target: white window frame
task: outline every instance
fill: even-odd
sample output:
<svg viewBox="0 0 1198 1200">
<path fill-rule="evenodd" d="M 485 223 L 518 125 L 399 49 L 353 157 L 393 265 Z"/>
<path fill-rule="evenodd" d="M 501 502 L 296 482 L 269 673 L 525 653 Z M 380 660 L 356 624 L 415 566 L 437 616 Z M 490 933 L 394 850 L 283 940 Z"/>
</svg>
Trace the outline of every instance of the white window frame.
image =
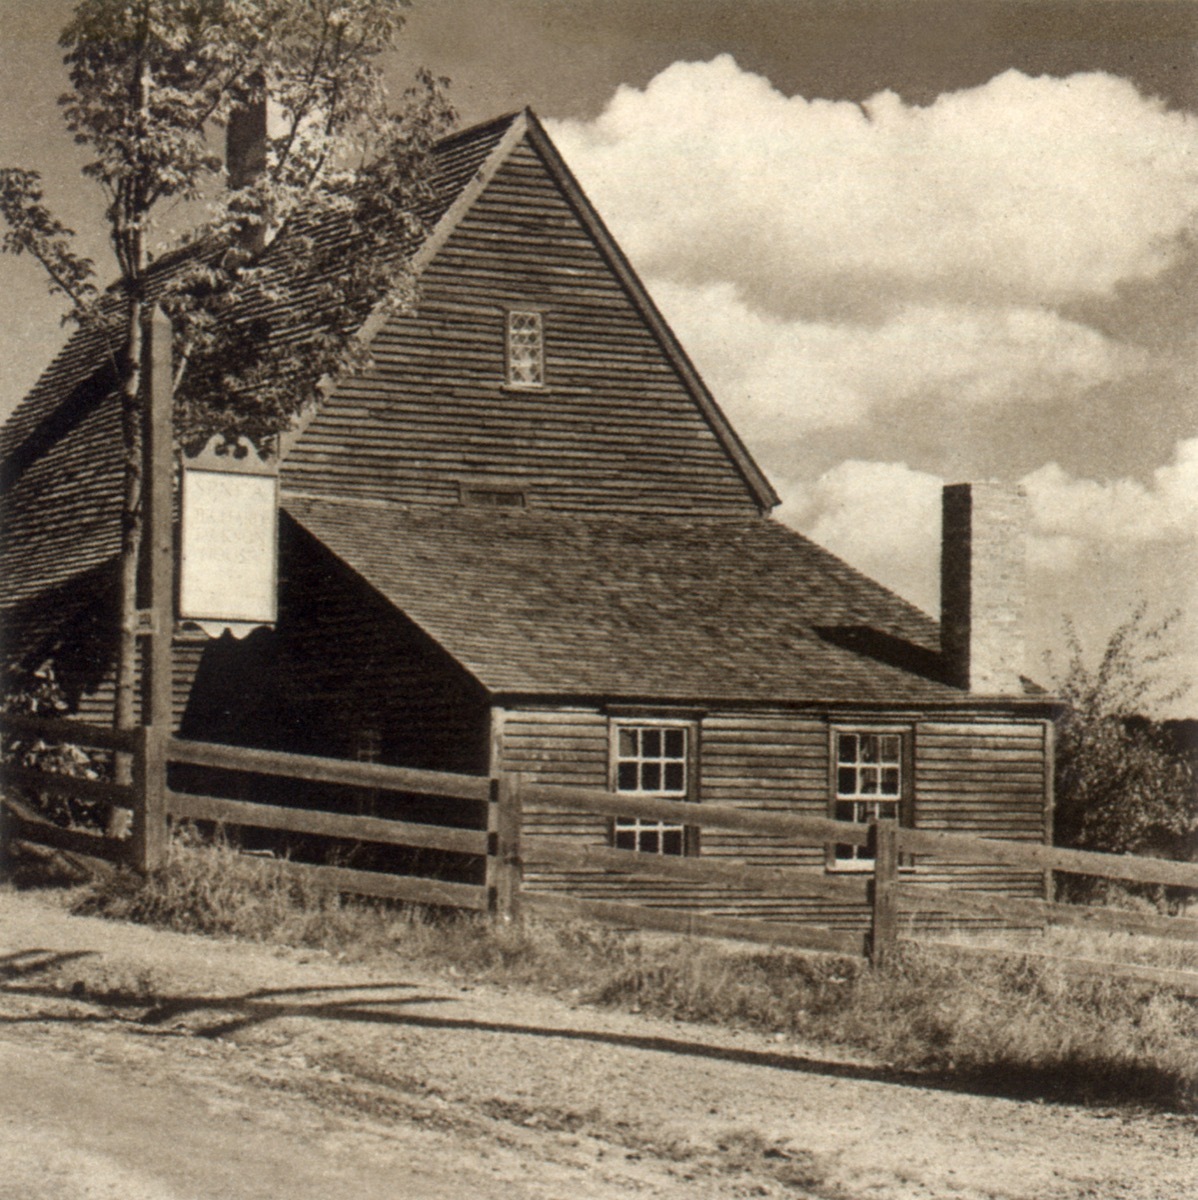
<svg viewBox="0 0 1198 1200">
<path fill-rule="evenodd" d="M 873 820 L 890 818 L 902 822 L 909 810 L 909 799 L 912 783 L 911 726 L 852 725 L 832 726 L 829 739 L 829 759 L 830 817 L 867 825 Z M 873 871 L 874 859 L 867 846 L 829 844 L 827 851 L 828 870 L 845 871 Z M 854 758 L 841 761 L 841 738 L 859 738 Z M 863 757 L 861 738 L 878 738 L 877 758 Z M 896 791 L 884 791 L 887 773 L 893 771 L 896 776 Z M 844 786 L 848 771 L 853 773 L 854 784 L 851 790 Z M 886 751 L 894 749 L 883 743 L 893 739 L 898 752 L 889 756 Z M 877 790 L 869 789 L 872 781 L 877 782 Z"/>
<path fill-rule="evenodd" d="M 695 775 L 697 729 L 693 721 L 646 717 L 615 720 L 611 721 L 610 764 L 609 788 L 616 794 L 686 801 L 691 798 Z M 613 846 L 650 854 L 685 856 L 697 853 L 697 829 L 676 822 L 656 821 L 639 818 L 616 818 L 611 822 L 610 837 Z M 644 787 L 645 767 L 656 763 L 663 767 L 658 787 Z M 666 787 L 665 767 L 680 763 L 682 770 L 681 786 Z M 655 754 L 645 754 L 644 733 L 660 733 L 662 737 L 661 750 Z M 681 755 L 666 754 L 666 736 L 675 731 L 682 736 Z M 636 786 L 628 786 L 627 772 L 622 780 L 621 765 L 626 766 L 636 764 Z M 625 754 L 622 743 L 629 734 L 636 736 L 637 744 L 634 754 Z M 669 835 L 677 835 L 677 851 L 664 849 Z M 656 848 L 646 848 L 641 839 L 647 844 L 652 837 L 656 839 Z M 621 840 L 627 840 L 630 833 L 633 845 L 620 847 Z"/>
<path fill-rule="evenodd" d="M 514 307 L 505 311 L 505 378 L 507 387 L 523 390 L 539 390 L 545 387 L 545 313 L 537 308 Z"/>
</svg>

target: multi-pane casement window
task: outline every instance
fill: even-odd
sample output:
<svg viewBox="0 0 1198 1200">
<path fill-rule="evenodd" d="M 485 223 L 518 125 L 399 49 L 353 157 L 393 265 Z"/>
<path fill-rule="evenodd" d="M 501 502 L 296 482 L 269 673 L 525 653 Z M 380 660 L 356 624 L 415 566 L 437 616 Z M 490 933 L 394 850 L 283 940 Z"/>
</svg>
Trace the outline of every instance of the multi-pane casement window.
<svg viewBox="0 0 1198 1200">
<path fill-rule="evenodd" d="M 626 723 L 615 726 L 613 742 L 613 779 L 615 791 L 622 793 L 682 800 L 688 799 L 692 771 L 689 760 L 691 730 L 683 725 Z M 619 818 L 613 824 L 614 847 L 655 854 L 680 855 L 688 853 L 688 830 L 680 823 L 647 820 L 636 818 Z"/>
<path fill-rule="evenodd" d="M 899 731 L 834 730 L 832 734 L 833 771 L 833 792 L 832 815 L 836 820 L 867 824 L 878 819 L 903 819 L 906 815 L 904 798 L 908 791 L 910 770 L 906 761 L 904 732 Z M 870 851 L 864 846 L 837 844 L 831 856 L 831 863 L 844 866 L 872 862 Z"/>
<path fill-rule="evenodd" d="M 507 385 L 514 387 L 540 387 L 544 385 L 544 330 L 542 314 L 537 310 L 513 310 L 507 312 Z"/>
</svg>

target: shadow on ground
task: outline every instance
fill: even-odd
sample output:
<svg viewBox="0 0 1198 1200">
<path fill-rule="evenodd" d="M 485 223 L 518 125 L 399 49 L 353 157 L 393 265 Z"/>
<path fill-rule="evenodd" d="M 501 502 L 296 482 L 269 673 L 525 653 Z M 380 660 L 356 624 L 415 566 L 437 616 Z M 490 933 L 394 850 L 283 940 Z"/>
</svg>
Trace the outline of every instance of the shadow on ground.
<svg viewBox="0 0 1198 1200">
<path fill-rule="evenodd" d="M 59 952 L 33 948 L 0 956 L 0 996 L 13 995 L 34 999 L 83 1001 L 151 1030 L 192 1018 L 202 1018 L 190 1034 L 211 1039 L 223 1038 L 270 1021 L 289 1018 L 443 1030 L 455 1030 L 576 1041 L 830 1077 L 951 1092 L 1061 1103 L 1131 1103 L 1137 1097 L 1152 1108 L 1175 1109 L 1180 1106 L 1152 1099 L 1169 1093 L 1169 1080 L 1144 1067 L 1145 1078 L 1128 1081 L 1126 1063 L 1108 1080 L 1100 1067 L 1084 1078 L 1063 1076 L 1060 1069 L 993 1066 L 984 1072 L 956 1073 L 896 1069 L 887 1066 L 840 1062 L 791 1052 L 738 1048 L 681 1038 L 427 1014 L 412 1011 L 419 1006 L 462 1004 L 460 996 L 436 994 L 420 985 L 401 981 L 256 990 L 238 994 L 188 995 L 156 995 L 139 988 L 92 986 L 79 978 L 66 987 L 44 977 L 98 953 L 93 951 Z M 76 1011 L 15 1016 L 0 1013 L 0 1024 L 43 1022 L 93 1023 L 104 1015 Z"/>
</svg>

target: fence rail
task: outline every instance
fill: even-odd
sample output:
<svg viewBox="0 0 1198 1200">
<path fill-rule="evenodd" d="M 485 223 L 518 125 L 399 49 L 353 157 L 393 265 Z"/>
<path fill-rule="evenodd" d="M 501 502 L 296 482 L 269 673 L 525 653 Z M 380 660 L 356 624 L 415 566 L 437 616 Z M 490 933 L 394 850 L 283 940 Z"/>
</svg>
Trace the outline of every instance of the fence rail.
<svg viewBox="0 0 1198 1200">
<path fill-rule="evenodd" d="M 820 817 L 619 794 L 602 790 L 531 783 L 515 775 L 470 776 L 158 737 L 150 727 L 123 734 L 81 722 L 0 714 L 0 731 L 19 738 L 89 746 L 133 755 L 134 783 L 126 785 L 43 770 L 34 766 L 3 765 L 3 780 L 11 788 L 67 794 L 138 809 L 142 834 L 126 842 L 53 825 L 14 796 L 5 796 L 5 836 L 149 869 L 164 845 L 167 819 L 193 820 L 482 858 L 486 865 L 483 884 L 279 859 L 277 870 L 336 890 L 495 913 L 512 920 L 523 910 L 612 921 L 626 926 L 770 943 L 885 960 L 901 939 L 900 917 L 932 910 L 992 917 L 1010 923 L 1061 925 L 1198 940 L 1198 920 L 1063 904 L 913 880 L 898 864 L 915 853 L 950 863 L 991 863 L 1035 872 L 1054 871 L 1198 890 L 1198 864 L 1075 850 L 919 828 L 900 828 L 891 820 L 865 825 Z M 829 875 L 810 866 L 761 867 L 704 857 L 663 856 L 551 837 L 522 838 L 525 805 L 770 835 L 781 840 L 822 847 L 832 844 L 866 847 L 871 870 L 855 876 Z M 773 897 L 822 899 L 861 907 L 871 920 L 868 936 L 801 922 L 788 924 L 530 890 L 523 886 L 524 857 L 558 868 L 730 887 Z M 165 786 L 168 763 L 342 787 L 431 797 L 453 803 L 456 817 L 474 816 L 475 829 L 194 794 Z M 1104 963 L 1101 969 L 1166 983 L 1198 994 L 1198 974 Z M 993 953 L 998 947 L 969 950 L 952 943 L 961 952 Z M 158 778 L 158 795 L 147 793 Z"/>
</svg>

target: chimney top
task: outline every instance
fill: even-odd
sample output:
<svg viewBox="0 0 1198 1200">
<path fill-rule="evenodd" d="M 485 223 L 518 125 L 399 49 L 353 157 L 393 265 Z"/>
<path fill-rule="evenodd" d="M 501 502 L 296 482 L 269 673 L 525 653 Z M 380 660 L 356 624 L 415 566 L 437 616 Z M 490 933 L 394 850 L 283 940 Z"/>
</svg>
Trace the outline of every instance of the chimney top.
<svg viewBox="0 0 1198 1200">
<path fill-rule="evenodd" d="M 226 166 L 230 188 L 236 190 L 252 184 L 265 168 L 267 132 L 267 99 L 263 96 L 231 110 L 226 129 Z"/>
<path fill-rule="evenodd" d="M 1018 695 L 1023 693 L 1022 677 L 1026 596 L 1026 494 L 1018 487 L 993 483 L 957 483 L 943 489 L 941 581 L 941 653 L 949 682 L 974 694 Z"/>
</svg>

